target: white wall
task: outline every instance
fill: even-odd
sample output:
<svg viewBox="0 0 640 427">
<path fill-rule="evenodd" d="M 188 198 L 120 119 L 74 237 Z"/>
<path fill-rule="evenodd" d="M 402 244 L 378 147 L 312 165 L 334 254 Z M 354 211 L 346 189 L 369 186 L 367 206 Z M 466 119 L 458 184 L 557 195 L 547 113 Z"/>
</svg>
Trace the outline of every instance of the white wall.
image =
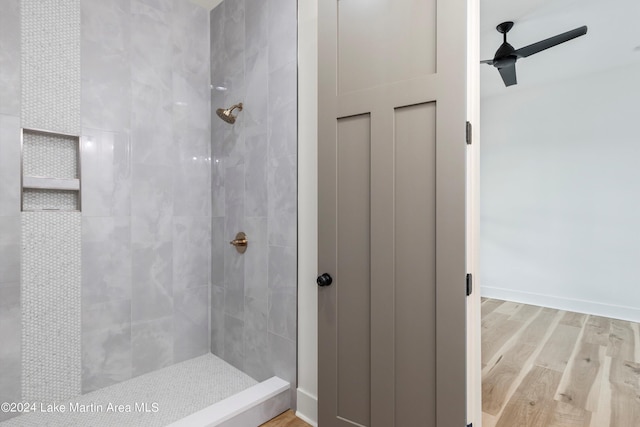
<svg viewBox="0 0 640 427">
<path fill-rule="evenodd" d="M 633 65 L 526 90 L 505 88 L 504 94 L 481 99 L 481 194 L 480 270 L 483 295 L 631 320 L 640 321 L 640 281 L 638 274 L 640 263 L 640 143 L 638 136 L 640 116 L 640 65 Z"/>
<path fill-rule="evenodd" d="M 317 0 L 298 1 L 298 184 L 298 355 L 297 415 L 313 425 L 317 425 L 317 287 L 315 280 L 317 273 L 317 4 Z"/>
</svg>

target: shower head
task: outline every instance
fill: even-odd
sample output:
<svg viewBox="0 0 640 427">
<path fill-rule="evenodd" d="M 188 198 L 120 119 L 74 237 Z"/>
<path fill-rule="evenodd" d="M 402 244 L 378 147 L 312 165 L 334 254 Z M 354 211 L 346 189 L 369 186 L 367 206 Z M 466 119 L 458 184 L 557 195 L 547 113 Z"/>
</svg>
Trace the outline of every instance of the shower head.
<svg viewBox="0 0 640 427">
<path fill-rule="evenodd" d="M 242 102 L 232 106 L 231 108 L 225 109 L 220 108 L 216 110 L 217 115 L 224 121 L 230 124 L 234 124 L 236 120 L 236 116 L 232 114 L 232 111 L 237 108 L 240 112 L 241 110 L 242 112 L 243 106 Z"/>
</svg>

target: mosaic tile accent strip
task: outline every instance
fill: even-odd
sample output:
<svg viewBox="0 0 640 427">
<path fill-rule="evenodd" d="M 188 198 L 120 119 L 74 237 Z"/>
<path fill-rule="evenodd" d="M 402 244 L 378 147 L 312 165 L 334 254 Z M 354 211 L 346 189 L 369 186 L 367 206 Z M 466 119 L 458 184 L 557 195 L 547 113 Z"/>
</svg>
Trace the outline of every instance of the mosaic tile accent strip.
<svg viewBox="0 0 640 427">
<path fill-rule="evenodd" d="M 21 34 L 22 52 L 21 59 L 22 81 L 22 121 L 23 127 L 49 130 L 76 135 L 80 134 L 81 127 L 80 118 L 81 81 L 80 68 L 80 0 L 25 0 L 21 2 Z"/>
<path fill-rule="evenodd" d="M 78 191 L 66 190 L 31 189 L 23 189 L 23 211 L 41 211 L 45 210 L 62 211 L 78 211 L 79 206 L 78 197 Z"/>
<path fill-rule="evenodd" d="M 31 176 L 53 178 L 64 178 L 71 179 L 78 178 L 78 161 L 79 139 L 75 137 L 29 131 L 25 129 L 23 132 L 23 172 L 25 176 Z"/>
<path fill-rule="evenodd" d="M 164 426 L 231 396 L 256 384 L 255 380 L 213 355 L 207 354 L 157 371 L 74 398 L 63 403 L 68 410 L 71 403 L 94 409 L 90 413 L 71 412 L 59 413 L 48 413 L 36 412 L 23 415 L 0 424 L 1 427 L 38 427 L 42 426 L 57 427 L 77 426 L 110 427 L 133 426 L 141 427 Z M 133 410 L 129 413 L 116 413 L 107 411 L 107 407 L 110 402 L 114 404 L 130 405 L 135 410 L 135 403 L 147 405 L 152 411 L 152 404 L 157 403 L 157 412 L 146 412 Z"/>
<path fill-rule="evenodd" d="M 22 400 L 30 402 L 59 402 L 79 395 L 81 390 L 81 280 L 81 214 L 77 212 L 23 212 L 22 217 L 22 266 L 21 303 L 23 331 L 22 336 Z"/>
</svg>

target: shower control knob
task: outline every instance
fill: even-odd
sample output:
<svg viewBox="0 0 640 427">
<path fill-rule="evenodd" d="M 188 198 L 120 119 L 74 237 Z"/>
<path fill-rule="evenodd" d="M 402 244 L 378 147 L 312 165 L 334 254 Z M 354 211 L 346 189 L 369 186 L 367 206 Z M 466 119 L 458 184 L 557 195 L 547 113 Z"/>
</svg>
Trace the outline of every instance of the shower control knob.
<svg viewBox="0 0 640 427">
<path fill-rule="evenodd" d="M 317 282 L 318 286 L 323 287 L 331 285 L 333 280 L 331 276 L 327 273 L 323 273 L 323 274 L 317 277 Z"/>
</svg>

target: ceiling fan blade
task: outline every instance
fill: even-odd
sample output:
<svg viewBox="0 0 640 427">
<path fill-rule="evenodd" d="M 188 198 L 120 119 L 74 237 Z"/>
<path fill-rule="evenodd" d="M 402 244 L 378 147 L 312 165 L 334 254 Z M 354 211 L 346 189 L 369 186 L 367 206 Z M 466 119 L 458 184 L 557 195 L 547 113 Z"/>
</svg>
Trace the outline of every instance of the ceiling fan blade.
<svg viewBox="0 0 640 427">
<path fill-rule="evenodd" d="M 520 58 L 529 56 L 557 45 L 586 34 L 587 32 L 587 26 L 583 26 L 578 28 L 577 28 L 541 41 L 515 50 L 514 54 Z"/>
<path fill-rule="evenodd" d="M 501 68 L 498 69 L 499 72 L 504 82 L 506 87 L 517 84 L 516 74 L 515 63 L 513 65 Z"/>
<path fill-rule="evenodd" d="M 479 61 L 483 64 L 487 64 L 492 65 L 494 64 L 494 60 L 482 60 L 484 61 Z"/>
</svg>

